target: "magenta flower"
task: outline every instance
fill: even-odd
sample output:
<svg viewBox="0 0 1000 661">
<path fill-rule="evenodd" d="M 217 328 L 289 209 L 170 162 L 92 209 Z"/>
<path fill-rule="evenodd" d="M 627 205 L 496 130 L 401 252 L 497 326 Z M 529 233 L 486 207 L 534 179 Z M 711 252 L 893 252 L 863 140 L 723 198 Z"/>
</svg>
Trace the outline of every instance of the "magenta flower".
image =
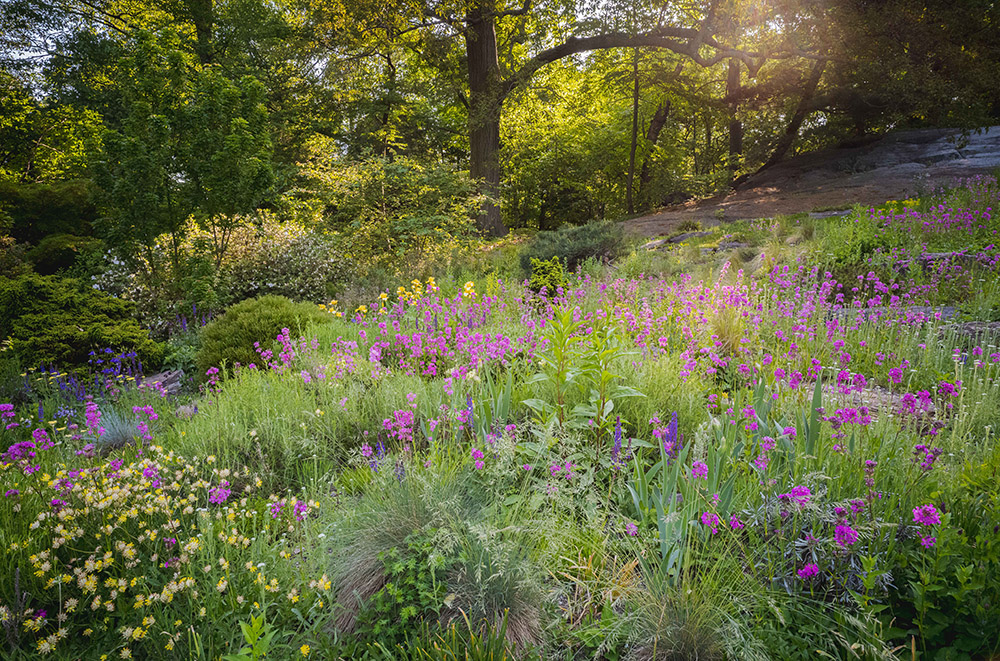
<svg viewBox="0 0 1000 661">
<path fill-rule="evenodd" d="M 935 506 L 931 504 L 927 504 L 913 509 L 913 522 L 927 526 L 935 525 L 940 523 L 940 515 Z"/>
<path fill-rule="evenodd" d="M 843 523 L 836 526 L 835 533 L 835 542 L 843 548 L 845 548 L 852 545 L 858 541 L 858 533 L 847 524 Z"/>
<path fill-rule="evenodd" d="M 692 464 L 692 469 L 691 473 L 693 478 L 707 480 L 708 474 L 708 468 L 705 462 L 697 461 Z"/>
<path fill-rule="evenodd" d="M 701 516 L 700 520 L 702 524 L 710 528 L 713 535 L 718 533 L 718 528 L 720 520 L 717 514 L 705 511 Z"/>
<path fill-rule="evenodd" d="M 932 536 L 922 536 L 920 539 L 921 545 L 925 548 L 933 548 L 936 542 L 936 537 Z"/>
<path fill-rule="evenodd" d="M 744 528 L 745 526 L 738 516 L 734 515 L 730 517 L 729 524 L 732 530 L 738 530 Z"/>
<path fill-rule="evenodd" d="M 484 455 L 480 449 L 473 447 L 471 450 L 471 457 L 474 459 L 483 459 Z"/>
<path fill-rule="evenodd" d="M 633 522 L 626 522 L 626 531 L 629 536 L 636 536 L 638 532 L 637 525 Z"/>
<path fill-rule="evenodd" d="M 800 579 L 805 580 L 817 576 L 819 573 L 819 568 L 817 564 L 811 563 L 806 565 L 801 569 L 796 572 Z"/>
<path fill-rule="evenodd" d="M 231 489 L 228 488 L 230 483 L 227 481 L 222 481 L 219 486 L 210 490 L 209 495 L 209 502 L 215 504 L 222 504 L 228 499 L 231 493 Z"/>
</svg>

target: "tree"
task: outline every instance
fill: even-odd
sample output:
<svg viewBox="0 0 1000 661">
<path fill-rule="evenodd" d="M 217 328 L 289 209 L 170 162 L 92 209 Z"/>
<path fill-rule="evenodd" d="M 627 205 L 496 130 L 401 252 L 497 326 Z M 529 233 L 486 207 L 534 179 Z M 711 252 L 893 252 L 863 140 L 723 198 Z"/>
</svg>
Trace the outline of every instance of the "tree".
<svg viewBox="0 0 1000 661">
<path fill-rule="evenodd" d="M 203 66 L 178 49 L 176 36 L 141 33 L 133 55 L 124 62 L 118 83 L 128 101 L 128 110 L 121 129 L 106 131 L 104 152 L 95 164 L 95 177 L 101 191 L 100 201 L 105 211 L 101 225 L 108 242 L 136 255 L 151 250 L 157 237 L 168 232 L 172 238 L 174 264 L 178 264 L 178 247 L 187 222 L 192 216 L 211 233 L 216 267 L 221 263 L 233 230 L 267 197 L 274 180 L 266 111 L 262 105 L 263 89 L 251 76 L 230 82 L 213 66 Z"/>
<path fill-rule="evenodd" d="M 191 85 L 191 97 L 182 109 L 179 127 L 181 133 L 179 156 L 191 207 L 198 222 L 210 232 L 217 268 L 221 263 L 233 232 L 268 196 L 274 183 L 271 140 L 268 131 L 268 116 L 263 104 L 264 88 L 256 79 L 246 76 L 235 82 L 227 80 L 216 67 L 206 66 L 195 71 Z"/>
</svg>

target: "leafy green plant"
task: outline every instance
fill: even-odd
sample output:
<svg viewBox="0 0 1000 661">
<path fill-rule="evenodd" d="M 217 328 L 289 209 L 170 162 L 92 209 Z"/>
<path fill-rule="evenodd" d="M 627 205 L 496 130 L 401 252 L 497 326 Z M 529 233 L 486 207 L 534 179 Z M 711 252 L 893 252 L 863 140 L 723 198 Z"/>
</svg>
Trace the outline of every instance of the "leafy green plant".
<svg viewBox="0 0 1000 661">
<path fill-rule="evenodd" d="M 163 349 L 132 318 L 134 305 L 91 289 L 81 289 L 76 279 L 26 274 L 13 279 L 0 281 L 0 309 L 5 310 L 0 320 L 0 338 L 10 338 L 12 349 L 26 366 L 53 363 L 65 369 L 86 364 L 89 352 L 109 347 L 135 351 L 146 369 L 156 368 L 162 360 Z"/>
<path fill-rule="evenodd" d="M 370 637 L 379 641 L 403 641 L 415 623 L 436 617 L 445 603 L 447 585 L 443 579 L 449 560 L 437 551 L 433 542 L 435 529 L 416 531 L 407 536 L 402 547 L 392 547 L 380 552 L 378 558 L 383 567 L 385 582 L 359 613 L 355 633 L 362 638 Z"/>
<path fill-rule="evenodd" d="M 507 617 L 505 616 L 499 627 L 494 628 L 484 623 L 480 626 L 474 626 L 467 617 L 463 617 L 464 626 L 454 623 L 450 624 L 443 632 L 434 632 L 427 623 L 418 634 L 410 636 L 404 645 L 399 643 L 391 650 L 377 642 L 375 646 L 385 660 L 430 661 L 531 661 L 542 658 L 537 651 L 527 648 L 513 650 L 507 640 Z"/>
<path fill-rule="evenodd" d="M 269 348 L 282 328 L 289 328 L 293 334 L 299 334 L 311 324 L 329 323 L 332 317 L 309 303 L 296 303 L 282 296 L 270 295 L 244 301 L 231 307 L 220 317 L 209 323 L 202 331 L 200 348 L 197 353 L 197 367 L 202 374 L 210 368 L 225 364 L 231 367 L 238 363 L 244 366 L 262 361 L 255 349 L 255 343 L 260 343 L 260 347 Z"/>
<path fill-rule="evenodd" d="M 555 231 L 539 232 L 532 241 L 522 249 L 519 258 L 524 273 L 530 276 L 532 268 L 532 259 L 544 261 L 557 257 L 569 271 L 574 271 L 589 257 L 610 261 L 624 255 L 627 248 L 623 228 L 620 223 L 601 221 L 578 226 L 568 226 Z"/>
<path fill-rule="evenodd" d="M 100 251 L 103 244 L 102 240 L 91 237 L 81 237 L 70 234 L 57 234 L 47 236 L 40 241 L 38 245 L 26 254 L 34 265 L 37 272 L 48 275 L 73 267 L 81 255 L 89 252 Z"/>
<path fill-rule="evenodd" d="M 546 295 L 554 296 L 559 289 L 566 286 L 567 281 L 563 265 L 558 257 L 554 256 L 549 260 L 531 259 L 531 274 L 528 288 L 537 293 L 544 291 Z"/>
<path fill-rule="evenodd" d="M 264 614 L 252 616 L 250 622 L 240 621 L 239 625 L 246 644 L 235 654 L 226 655 L 222 657 L 224 661 L 258 661 L 265 658 L 273 651 L 277 651 L 280 647 L 273 642 L 278 632 L 272 628 L 271 624 L 265 621 Z"/>
</svg>

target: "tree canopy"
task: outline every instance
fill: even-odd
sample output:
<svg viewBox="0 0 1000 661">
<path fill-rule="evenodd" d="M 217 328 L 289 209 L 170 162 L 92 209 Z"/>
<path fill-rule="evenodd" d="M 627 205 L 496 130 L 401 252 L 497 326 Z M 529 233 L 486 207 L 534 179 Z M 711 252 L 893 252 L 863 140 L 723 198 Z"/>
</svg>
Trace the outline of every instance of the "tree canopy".
<svg viewBox="0 0 1000 661">
<path fill-rule="evenodd" d="M 302 166 L 318 136 L 345 166 L 376 157 L 468 172 L 486 194 L 477 226 L 486 234 L 500 235 L 513 226 L 548 226 L 615 216 L 740 184 L 747 175 L 797 152 L 906 126 L 988 126 L 1000 113 L 994 82 L 1000 73 L 999 9 L 995 2 L 812 0 L 509 0 L 276 0 L 7 0 L 0 12 L 0 178 L 20 183 L 84 177 L 96 180 L 106 203 L 106 226 L 135 226 L 132 236 L 141 242 L 191 216 L 210 223 L 245 215 L 305 181 Z"/>
</svg>

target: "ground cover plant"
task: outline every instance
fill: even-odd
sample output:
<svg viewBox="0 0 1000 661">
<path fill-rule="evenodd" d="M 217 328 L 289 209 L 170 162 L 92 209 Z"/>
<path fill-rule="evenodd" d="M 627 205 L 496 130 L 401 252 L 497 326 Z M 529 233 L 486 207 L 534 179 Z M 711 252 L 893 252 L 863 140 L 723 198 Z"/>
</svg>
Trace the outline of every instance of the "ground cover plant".
<svg viewBox="0 0 1000 661">
<path fill-rule="evenodd" d="M 609 265 L 593 259 L 568 270 L 559 258 L 533 281 L 495 276 L 421 278 L 387 291 L 359 291 L 349 303 L 317 290 L 310 308 L 263 340 L 247 340 L 240 361 L 210 347 L 240 341 L 223 316 L 200 330 L 199 383 L 178 394 L 144 381 L 135 350 L 94 345 L 78 370 L 16 368 L 17 397 L 0 404 L 0 607 L 5 657 L 81 658 L 748 659 L 865 658 L 988 659 L 1000 652 L 1000 446 L 1000 350 L 996 178 L 982 177 L 912 200 L 829 219 L 788 218 L 735 224 L 663 253 L 636 249 Z M 260 303 L 240 304 L 229 321 Z"/>
</svg>

